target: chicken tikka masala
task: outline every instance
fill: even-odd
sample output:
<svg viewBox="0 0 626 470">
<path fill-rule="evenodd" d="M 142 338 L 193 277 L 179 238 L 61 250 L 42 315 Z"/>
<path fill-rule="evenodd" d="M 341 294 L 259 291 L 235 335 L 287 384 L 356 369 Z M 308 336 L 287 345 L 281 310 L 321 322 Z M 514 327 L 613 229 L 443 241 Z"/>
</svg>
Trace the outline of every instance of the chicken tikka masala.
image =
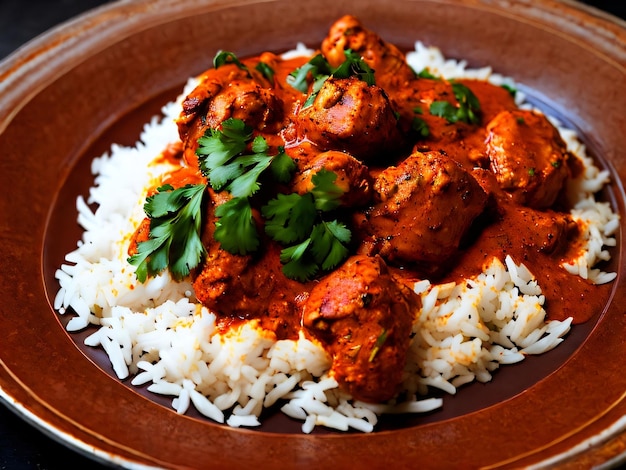
<svg viewBox="0 0 626 470">
<path fill-rule="evenodd" d="M 284 58 L 269 52 L 245 59 L 223 51 L 216 58 L 214 67 L 201 74 L 197 87 L 184 99 L 177 123 L 181 142 L 169 148 L 164 157 L 183 161 L 182 169 L 168 174 L 154 191 L 202 187 L 202 219 L 196 226 L 200 242 L 196 264 L 187 262 L 197 299 L 217 315 L 223 329 L 242 320 L 257 319 L 262 327 L 275 333 L 277 338 L 297 338 L 301 331 L 320 342 L 332 358 L 332 372 L 341 386 L 356 398 L 368 401 L 385 401 L 397 393 L 420 299 L 411 286 L 425 277 L 437 282 L 458 281 L 476 275 L 495 257 L 502 259 L 507 255 L 529 267 L 544 290 L 549 318 L 584 322 L 604 305 L 595 285 L 560 268 L 562 263 L 577 256 L 579 227 L 571 216 L 563 188 L 581 168 L 550 121 L 539 112 L 517 108 L 512 90 L 480 80 L 446 80 L 408 66 L 403 52 L 348 15 L 334 23 L 318 51 L 311 57 Z M 137 231 L 129 253 L 137 257 L 143 243 L 157 237 L 154 217 L 148 217 Z M 245 237 L 232 227 L 246 226 Z"/>
</svg>

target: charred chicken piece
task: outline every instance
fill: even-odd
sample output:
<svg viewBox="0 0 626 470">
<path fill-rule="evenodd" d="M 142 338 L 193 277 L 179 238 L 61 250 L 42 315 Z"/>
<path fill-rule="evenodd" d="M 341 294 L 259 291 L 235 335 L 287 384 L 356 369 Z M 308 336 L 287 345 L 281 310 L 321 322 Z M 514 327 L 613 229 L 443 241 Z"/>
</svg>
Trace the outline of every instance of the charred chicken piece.
<svg viewBox="0 0 626 470">
<path fill-rule="evenodd" d="M 444 267 L 446 262 L 454 256 L 475 218 L 481 214 L 488 201 L 488 196 L 473 176 L 462 168 L 460 164 L 448 157 L 436 152 L 421 153 L 415 152 L 396 167 L 388 167 L 379 174 L 374 184 L 374 189 L 379 201 L 357 220 L 366 235 L 363 252 L 380 254 L 387 262 L 396 265 L 414 265 L 424 272 L 433 273 Z"/>
<path fill-rule="evenodd" d="M 380 257 L 356 256 L 350 258 L 338 269 L 324 278 L 312 289 L 303 309 L 303 326 L 323 343 L 333 359 L 331 372 L 344 390 L 348 391 L 354 398 L 375 402 L 391 399 L 397 392 L 401 382 L 415 313 L 420 305 L 419 297 L 405 285 L 393 277 Z"/>
<path fill-rule="evenodd" d="M 351 207 L 363 205 L 370 201 L 372 192 L 372 181 L 367 167 L 361 162 L 345 152 L 333 151 L 327 151 L 319 154 L 306 163 L 301 171 L 295 175 L 292 190 L 297 193 L 304 194 L 313 188 L 312 178 L 322 169 L 334 172 L 337 176 L 335 183 L 343 192 L 341 202 L 344 207 Z"/>
<path fill-rule="evenodd" d="M 357 18 L 347 14 L 332 25 L 327 36 L 322 42 L 321 51 L 331 66 L 336 67 L 345 61 L 345 50 L 348 49 L 359 54 L 368 65 L 375 70 L 376 83 L 384 88 L 397 86 L 415 77 L 415 73 L 406 62 L 404 54 L 394 45 L 386 42 L 377 34 L 365 28 Z"/>
<path fill-rule="evenodd" d="M 383 89 L 375 85 L 369 85 L 355 77 L 341 79 L 331 78 L 327 79 L 317 95 L 312 105 L 301 109 L 298 114 L 296 123 L 300 136 L 314 142 L 322 151 L 334 149 L 346 151 L 361 160 L 368 161 L 397 150 L 403 139 L 397 125 L 397 118 Z"/>
<path fill-rule="evenodd" d="M 232 63 L 214 69 L 208 70 L 203 76 L 200 83 L 183 101 L 181 114 L 177 120 L 179 134 L 184 146 L 184 157 L 187 164 L 197 167 L 197 141 L 210 128 L 218 128 L 221 123 L 230 118 L 240 119 L 257 131 L 278 132 L 284 125 L 284 103 L 273 91 L 270 84 L 261 76 L 253 70 L 243 70 Z"/>
<path fill-rule="evenodd" d="M 564 142 L 556 129 L 544 115 L 531 111 L 517 110 L 500 112 L 487 126 L 487 134 L 486 145 L 491 169 L 495 174 L 500 186 L 511 195 L 515 202 L 534 208 L 541 209 L 550 207 L 556 200 L 568 176 L 568 153 Z"/>
</svg>

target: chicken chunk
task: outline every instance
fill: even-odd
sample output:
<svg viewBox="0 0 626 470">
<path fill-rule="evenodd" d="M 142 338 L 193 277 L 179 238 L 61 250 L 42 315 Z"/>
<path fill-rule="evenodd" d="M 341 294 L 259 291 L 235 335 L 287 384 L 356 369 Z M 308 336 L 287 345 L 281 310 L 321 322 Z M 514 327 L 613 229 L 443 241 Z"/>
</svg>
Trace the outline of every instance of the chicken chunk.
<svg viewBox="0 0 626 470">
<path fill-rule="evenodd" d="M 371 209 L 356 218 L 365 235 L 363 252 L 379 254 L 390 263 L 397 265 L 416 265 L 425 272 L 434 272 L 444 267 L 446 262 L 454 256 L 475 218 L 481 214 L 488 201 L 488 196 L 473 176 L 452 159 L 436 152 L 421 153 L 415 152 L 396 167 L 389 167 L 382 171 L 374 182 L 374 189 L 379 201 Z"/>
<path fill-rule="evenodd" d="M 296 123 L 300 136 L 313 142 L 323 151 L 332 149 L 345 151 L 364 161 L 380 158 L 398 149 L 402 142 L 402 137 L 397 125 L 397 118 L 383 89 L 374 85 L 370 85 L 355 77 L 341 79 L 331 78 L 326 80 L 311 106 L 304 107 L 298 114 Z"/>
<path fill-rule="evenodd" d="M 284 103 L 273 91 L 265 80 L 257 74 L 242 69 L 232 64 L 226 64 L 217 69 L 211 69 L 206 72 L 201 82 L 183 101 L 181 114 L 177 120 L 179 134 L 184 146 L 184 157 L 187 164 L 197 167 L 197 141 L 210 128 L 217 128 L 224 121 L 230 118 L 240 119 L 253 128 L 260 131 L 276 132 L 284 126 Z"/>
<path fill-rule="evenodd" d="M 415 77 L 415 73 L 406 62 L 404 54 L 395 45 L 386 42 L 377 34 L 365 28 L 357 18 L 347 14 L 332 25 L 327 36 L 322 42 L 321 51 L 332 67 L 337 67 L 345 61 L 345 50 L 349 49 L 355 53 L 360 54 L 364 61 L 375 71 L 376 83 L 384 88 L 397 86 Z"/>
<path fill-rule="evenodd" d="M 391 399 L 397 392 L 401 382 L 415 314 L 420 305 L 419 297 L 405 285 L 394 278 L 380 257 L 355 256 L 348 259 L 341 267 L 321 280 L 312 290 L 303 308 L 303 326 L 323 343 L 333 359 L 331 372 L 343 388 L 355 398 L 375 402 Z"/>
<path fill-rule="evenodd" d="M 491 169 L 494 173 L 501 187 L 511 195 L 516 202 L 533 208 L 542 209 L 550 207 L 556 200 L 568 176 L 568 154 L 566 146 L 557 129 L 542 115 L 532 111 L 519 110 L 501 112 L 488 123 L 486 145 Z"/>
<path fill-rule="evenodd" d="M 303 169 L 294 176 L 293 191 L 303 194 L 309 191 L 313 188 L 312 178 L 322 169 L 334 172 L 337 176 L 335 183 L 343 192 L 341 202 L 344 207 L 352 207 L 366 204 L 370 201 L 372 192 L 372 181 L 367 167 L 361 162 L 345 152 L 333 151 L 327 151 L 317 155 L 304 165 Z"/>
</svg>

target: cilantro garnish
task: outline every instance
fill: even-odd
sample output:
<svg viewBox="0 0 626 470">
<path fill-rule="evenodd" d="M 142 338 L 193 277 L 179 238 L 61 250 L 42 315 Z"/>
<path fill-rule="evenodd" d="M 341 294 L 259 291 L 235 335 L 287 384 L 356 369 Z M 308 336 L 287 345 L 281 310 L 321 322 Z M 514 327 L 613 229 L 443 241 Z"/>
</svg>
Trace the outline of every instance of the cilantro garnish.
<svg viewBox="0 0 626 470">
<path fill-rule="evenodd" d="M 435 101 L 430 106 L 430 112 L 432 115 L 445 118 L 448 122 L 453 123 L 460 121 L 470 124 L 478 124 L 480 121 L 480 104 L 477 98 L 471 90 L 463 84 L 457 83 L 452 83 L 452 88 L 454 95 L 458 102 L 458 107 L 447 101 Z"/>
<path fill-rule="evenodd" d="M 260 136 L 253 137 L 252 128 L 239 119 L 230 118 L 223 122 L 220 129 L 209 129 L 198 141 L 199 146 L 196 152 L 199 158 L 199 163 L 201 171 L 207 178 L 212 188 L 217 191 L 226 190 L 234 197 L 249 197 L 258 191 L 260 187 L 258 180 L 260 176 L 266 169 L 270 169 L 276 180 L 283 183 L 288 182 L 295 167 L 293 160 L 285 153 L 283 148 L 279 147 L 278 155 L 268 155 L 269 147 L 265 139 Z M 243 153 L 251 141 L 251 153 Z"/>
<path fill-rule="evenodd" d="M 273 82 L 275 72 L 273 68 L 267 64 L 263 62 L 259 62 L 255 67 L 255 69 L 261 73 L 268 81 Z"/>
<path fill-rule="evenodd" d="M 517 90 L 514 86 L 504 83 L 506 84 L 502 84 L 501 87 L 508 91 L 511 96 L 515 97 L 517 92 Z"/>
<path fill-rule="evenodd" d="M 331 270 L 347 257 L 348 253 L 347 245 L 351 238 L 351 232 L 345 225 L 336 220 L 329 221 L 324 218 L 325 213 L 338 207 L 343 191 L 334 184 L 337 174 L 322 168 L 312 179 L 314 187 L 311 191 L 301 195 L 296 193 L 288 194 L 279 194 L 262 208 L 262 214 L 266 218 L 265 231 L 273 239 L 286 246 L 280 254 L 284 274 L 289 278 L 305 281 L 311 278 L 320 270 Z"/>
<path fill-rule="evenodd" d="M 206 187 L 203 183 L 198 185 L 189 185 L 176 189 L 169 185 L 160 186 L 154 195 L 147 197 L 143 208 L 150 220 L 150 232 L 149 239 L 138 244 L 136 253 L 127 259 L 129 263 L 136 266 L 136 277 L 141 282 L 145 282 L 148 276 L 156 276 L 168 267 L 174 279 L 181 279 L 189 274 L 191 270 L 198 266 L 205 253 L 200 237 L 202 214 L 202 202 Z"/>
<path fill-rule="evenodd" d="M 309 84 L 308 83 L 307 78 L 310 73 L 314 81 L 322 78 L 324 82 L 332 73 L 332 69 L 327 61 L 322 54 L 317 54 L 305 64 L 291 72 L 287 78 L 287 81 L 290 85 L 303 93 L 307 93 Z"/>
<path fill-rule="evenodd" d="M 213 64 L 216 69 L 224 65 L 230 64 L 234 64 L 240 69 L 249 72 L 248 67 L 240 61 L 234 53 L 226 51 L 219 51 L 213 59 Z M 263 62 L 259 62 L 254 68 L 259 72 L 268 80 L 272 82 L 275 74 L 274 70 L 267 64 Z"/>
<path fill-rule="evenodd" d="M 420 137 L 425 138 L 430 135 L 430 131 L 427 124 L 422 118 L 414 117 L 412 121 L 411 129 Z"/>
<path fill-rule="evenodd" d="M 255 194 L 260 188 L 259 179 L 262 173 L 269 169 L 275 180 L 282 183 L 288 182 L 295 168 L 293 160 L 279 146 L 277 155 L 268 155 L 269 146 L 262 136 L 253 137 L 253 129 L 240 119 L 229 118 L 221 124 L 221 129 L 208 129 L 198 141 L 197 153 L 201 172 L 206 176 L 211 187 L 217 191 L 227 190 L 234 198 L 217 207 L 215 214 L 217 218 L 214 237 L 226 251 L 242 255 L 256 251 L 260 243 L 252 213 L 249 197 Z M 251 153 L 245 152 L 249 145 Z"/>
<path fill-rule="evenodd" d="M 416 75 L 420 78 L 428 79 L 432 79 L 436 80 L 439 79 L 436 75 L 432 74 L 428 69 L 429 68 L 425 68 Z"/>
<path fill-rule="evenodd" d="M 213 64 L 216 69 L 224 65 L 229 64 L 235 64 L 239 68 L 247 71 L 248 69 L 237 57 L 234 53 L 226 51 L 219 51 L 216 55 L 213 60 Z"/>
<path fill-rule="evenodd" d="M 215 211 L 215 215 L 218 219 L 215 224 L 214 238 L 220 243 L 222 248 L 230 253 L 244 255 L 256 251 L 260 243 L 258 234 L 252 213 L 252 209 L 248 198 L 240 197 L 231 199 L 227 202 L 216 207 Z"/>
<path fill-rule="evenodd" d="M 365 62 L 359 54 L 355 53 L 349 49 L 344 50 L 346 60 L 336 68 L 331 67 L 327 60 L 319 53 L 302 66 L 291 72 L 287 79 L 289 84 L 303 93 L 308 92 L 308 76 L 310 75 L 313 80 L 313 84 L 311 92 L 304 103 L 303 107 L 309 106 L 314 100 L 325 81 L 332 76 L 336 78 L 347 78 L 355 76 L 364 81 L 370 86 L 375 84 L 374 70 Z"/>
</svg>

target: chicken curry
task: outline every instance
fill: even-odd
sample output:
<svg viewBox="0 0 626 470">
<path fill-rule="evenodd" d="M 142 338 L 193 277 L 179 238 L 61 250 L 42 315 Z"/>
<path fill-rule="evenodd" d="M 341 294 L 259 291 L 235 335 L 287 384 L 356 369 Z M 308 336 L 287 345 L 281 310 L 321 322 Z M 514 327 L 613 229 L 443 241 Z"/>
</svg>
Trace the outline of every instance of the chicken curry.
<svg viewBox="0 0 626 470">
<path fill-rule="evenodd" d="M 541 113 L 517 108 L 512 90 L 480 80 L 447 80 L 411 69 L 402 51 L 363 26 L 356 18 L 347 15 L 336 22 L 313 57 L 284 58 L 269 52 L 243 59 L 227 53 L 199 78 L 199 85 L 184 99 L 177 123 L 181 140 L 166 151 L 163 157 L 183 162 L 179 170 L 169 173 L 152 194 L 165 189 L 202 187 L 202 219 L 198 229 L 201 256 L 190 269 L 196 298 L 217 315 L 224 329 L 242 320 L 254 320 L 280 338 L 297 338 L 301 331 L 320 342 L 333 359 L 332 370 L 341 387 L 360 400 L 385 401 L 397 392 L 420 298 L 411 287 L 416 281 L 427 278 L 435 282 L 457 281 L 479 274 L 492 258 L 508 255 L 529 267 L 545 292 L 548 316 L 553 319 L 573 318 L 582 323 L 604 306 L 602 288 L 566 272 L 559 264 L 575 257 L 580 249 L 579 227 L 570 215 L 563 187 L 581 169 L 555 128 Z M 260 171 L 253 190 L 241 202 L 229 173 L 262 164 L 268 169 L 280 156 L 289 176 L 270 177 Z M 259 239 L 249 247 L 235 246 L 226 228 L 227 218 L 244 216 Z M 147 217 L 136 233 L 129 253 L 136 256 L 142 244 L 155 237 L 154 217 Z M 222 144 L 227 140 L 251 158 L 230 165 Z M 292 235 L 323 213 L 328 216 L 306 235 Z M 313 262 L 322 240 L 328 242 L 326 262 Z M 286 269 L 290 261 L 308 259 L 302 270 Z M 303 206 L 315 208 L 310 211 L 295 211 Z"/>
</svg>

